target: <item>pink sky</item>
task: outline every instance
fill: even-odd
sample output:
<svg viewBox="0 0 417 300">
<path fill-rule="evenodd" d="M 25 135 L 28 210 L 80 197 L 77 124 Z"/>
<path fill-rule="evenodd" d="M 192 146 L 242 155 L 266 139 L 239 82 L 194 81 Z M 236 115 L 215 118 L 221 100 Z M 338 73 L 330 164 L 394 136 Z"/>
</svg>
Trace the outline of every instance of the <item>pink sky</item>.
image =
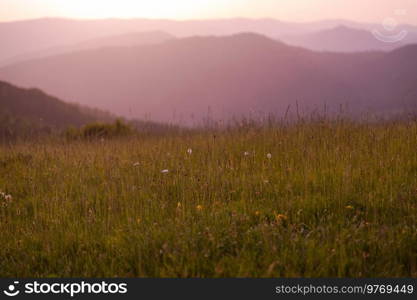
<svg viewBox="0 0 417 300">
<path fill-rule="evenodd" d="M 151 0 L 22 0 L 0 0 L 0 21 L 6 21 L 47 17 L 90 18 L 154 18 L 187 19 L 226 18 L 237 17 L 260 18 L 270 17 L 283 20 L 300 22 L 324 19 L 346 19 L 365 22 L 379 22 L 388 17 L 393 17 L 400 23 L 417 24 L 417 0 Z"/>
</svg>

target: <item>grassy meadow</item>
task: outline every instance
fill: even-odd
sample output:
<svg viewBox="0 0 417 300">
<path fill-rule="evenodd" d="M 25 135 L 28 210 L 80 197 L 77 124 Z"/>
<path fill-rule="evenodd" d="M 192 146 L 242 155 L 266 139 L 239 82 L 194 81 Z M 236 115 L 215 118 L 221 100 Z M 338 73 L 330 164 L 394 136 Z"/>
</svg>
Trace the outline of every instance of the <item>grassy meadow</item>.
<svg viewBox="0 0 417 300">
<path fill-rule="evenodd" d="M 59 138 L 0 146 L 0 192 L 0 239 L 0 277 L 115 277 L 417 277 L 417 122 L 357 123 L 346 121 L 316 121 L 274 126 L 243 126 L 226 130 L 197 130 L 90 141 L 69 141 Z"/>
</svg>

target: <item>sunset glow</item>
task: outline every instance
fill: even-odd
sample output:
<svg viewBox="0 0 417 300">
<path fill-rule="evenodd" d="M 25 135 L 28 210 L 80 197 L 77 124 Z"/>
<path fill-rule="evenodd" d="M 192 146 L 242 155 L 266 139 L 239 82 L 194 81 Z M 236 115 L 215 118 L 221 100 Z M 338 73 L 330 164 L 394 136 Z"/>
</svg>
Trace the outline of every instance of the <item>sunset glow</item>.
<svg viewBox="0 0 417 300">
<path fill-rule="evenodd" d="M 191 0 L 169 1 L 125 0 L 113 1 L 115 0 L 91 0 L 87 1 L 83 0 L 74 0 L 70 1 L 63 1 L 60 8 L 62 11 L 81 18 L 106 18 L 110 17 L 129 18 L 137 17 L 152 18 L 182 18 L 194 15 L 199 16 L 211 10 L 224 1 L 214 0 Z"/>
<path fill-rule="evenodd" d="M 225 18 L 243 17 L 250 18 L 275 18 L 288 21 L 302 22 L 323 19 L 346 19 L 364 22 L 378 22 L 393 15 L 397 10 L 406 11 L 399 22 L 417 24 L 417 0 L 378 0 L 347 1 L 337 0 L 230 0 L 155 0 L 151 1 L 139 0 L 40 0 L 33 1 L 27 0 L 1 0 L 0 5 L 0 21 L 7 21 L 32 18 L 51 17 L 81 18 L 85 19 L 110 18 L 194 19 Z"/>
</svg>

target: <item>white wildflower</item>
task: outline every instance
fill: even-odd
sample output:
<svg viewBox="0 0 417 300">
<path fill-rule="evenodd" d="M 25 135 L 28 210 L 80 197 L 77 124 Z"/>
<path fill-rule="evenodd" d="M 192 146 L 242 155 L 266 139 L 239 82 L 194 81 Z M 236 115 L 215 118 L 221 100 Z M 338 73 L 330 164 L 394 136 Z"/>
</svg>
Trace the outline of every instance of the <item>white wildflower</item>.
<svg viewBox="0 0 417 300">
<path fill-rule="evenodd" d="M 266 155 L 268 159 L 272 159 L 272 155 L 273 154 L 269 153 Z"/>
<path fill-rule="evenodd" d="M 187 151 L 188 154 L 191 155 L 193 151 L 190 147 Z"/>
<path fill-rule="evenodd" d="M 135 167 L 137 167 L 141 164 L 139 162 L 135 162 L 133 165 Z"/>
<path fill-rule="evenodd" d="M 244 156 L 249 156 L 249 152 L 245 151 L 244 154 Z"/>
<path fill-rule="evenodd" d="M 169 170 L 168 169 L 165 169 L 160 172 L 164 174 L 169 173 Z"/>
</svg>

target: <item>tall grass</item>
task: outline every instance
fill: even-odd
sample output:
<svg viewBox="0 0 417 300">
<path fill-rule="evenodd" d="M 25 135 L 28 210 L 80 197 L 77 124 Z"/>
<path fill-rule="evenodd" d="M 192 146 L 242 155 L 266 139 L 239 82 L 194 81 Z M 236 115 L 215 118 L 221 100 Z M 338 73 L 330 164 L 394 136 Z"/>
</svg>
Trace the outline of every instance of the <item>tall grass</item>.
<svg viewBox="0 0 417 300">
<path fill-rule="evenodd" d="M 327 276 L 370 277 L 417 276 L 417 122 L 381 123 L 358 123 L 341 121 L 307 122 L 277 126 L 247 126 L 226 130 L 210 130 L 99 141 L 53 141 L 0 147 L 0 190 L 14 197 L 10 202 L 0 198 L 0 276 L 32 277 L 43 276 L 84 276 L 103 277 L 124 276 L 157 277 L 319 277 Z"/>
</svg>

